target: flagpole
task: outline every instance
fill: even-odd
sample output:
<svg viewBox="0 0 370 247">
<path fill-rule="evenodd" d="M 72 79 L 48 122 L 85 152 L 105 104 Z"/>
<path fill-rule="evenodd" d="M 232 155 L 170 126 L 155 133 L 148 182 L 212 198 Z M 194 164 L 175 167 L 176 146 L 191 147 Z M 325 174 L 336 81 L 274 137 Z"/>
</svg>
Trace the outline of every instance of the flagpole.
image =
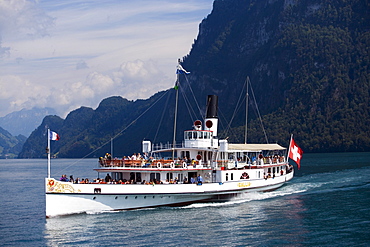
<svg viewBox="0 0 370 247">
<path fill-rule="evenodd" d="M 47 135 L 48 143 L 47 149 L 48 157 L 48 178 L 50 178 L 50 130 L 49 128 L 47 129 L 48 133 Z"/>
<path fill-rule="evenodd" d="M 286 157 L 286 161 L 288 162 L 290 149 L 293 136 L 293 134 L 291 134 L 291 136 L 288 149 Z"/>
<path fill-rule="evenodd" d="M 178 100 L 178 90 L 180 89 L 176 88 L 175 91 L 176 89 L 176 95 L 175 108 L 174 125 L 173 139 L 172 156 L 172 160 L 174 160 L 175 146 L 176 142 L 175 138 L 176 140 L 176 128 L 177 116 Z M 179 73 L 177 73 L 177 79 L 176 84 L 178 87 L 179 83 Z M 180 66 L 180 59 L 178 59 L 178 63 Z"/>
</svg>

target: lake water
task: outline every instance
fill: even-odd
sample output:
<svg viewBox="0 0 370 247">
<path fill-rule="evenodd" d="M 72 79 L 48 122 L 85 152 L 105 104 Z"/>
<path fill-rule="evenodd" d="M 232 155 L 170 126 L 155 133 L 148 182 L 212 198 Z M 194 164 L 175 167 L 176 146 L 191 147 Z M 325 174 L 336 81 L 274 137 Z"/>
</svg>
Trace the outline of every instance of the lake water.
<svg viewBox="0 0 370 247">
<path fill-rule="evenodd" d="M 0 246 L 370 246 L 370 153 L 340 153 L 338 154 L 305 154 L 301 164 L 301 170 L 297 171 L 295 178 L 278 190 L 271 192 L 246 194 L 244 198 L 226 203 L 209 203 L 195 204 L 184 207 L 170 207 L 109 213 L 85 214 L 45 219 L 44 178 L 47 174 L 47 160 L 0 160 Z M 97 166 L 97 160 L 52 159 L 51 177 L 59 178 L 61 174 L 73 175 L 82 178 L 95 178 L 98 174 L 92 170 Z"/>
</svg>

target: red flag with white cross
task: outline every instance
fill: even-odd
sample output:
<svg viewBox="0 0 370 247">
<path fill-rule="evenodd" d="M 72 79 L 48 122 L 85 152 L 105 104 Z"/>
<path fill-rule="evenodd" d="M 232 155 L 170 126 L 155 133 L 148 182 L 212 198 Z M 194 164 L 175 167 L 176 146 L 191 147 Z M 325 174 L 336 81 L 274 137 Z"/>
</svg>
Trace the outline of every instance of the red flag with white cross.
<svg viewBox="0 0 370 247">
<path fill-rule="evenodd" d="M 299 170 L 300 168 L 300 161 L 302 157 L 303 153 L 302 149 L 297 145 L 296 144 L 293 138 L 292 137 L 289 149 L 289 153 L 288 157 L 296 162 Z"/>
</svg>

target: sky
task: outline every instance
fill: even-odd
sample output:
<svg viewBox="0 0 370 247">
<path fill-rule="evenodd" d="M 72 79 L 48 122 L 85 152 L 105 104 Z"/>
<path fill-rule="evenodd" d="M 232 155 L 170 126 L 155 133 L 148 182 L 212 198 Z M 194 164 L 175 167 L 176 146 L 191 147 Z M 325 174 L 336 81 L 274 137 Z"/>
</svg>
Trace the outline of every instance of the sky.
<svg viewBox="0 0 370 247">
<path fill-rule="evenodd" d="M 159 91 L 171 88 L 175 83 L 177 59 L 187 55 L 197 36 L 200 22 L 211 12 L 213 0 L 101 0 L 0 0 L 0 117 L 12 112 L 35 107 L 50 107 L 55 109 L 60 117 L 64 117 L 72 110 L 84 106 L 96 108 L 102 99 L 118 95 L 130 100 L 145 99 Z"/>
</svg>

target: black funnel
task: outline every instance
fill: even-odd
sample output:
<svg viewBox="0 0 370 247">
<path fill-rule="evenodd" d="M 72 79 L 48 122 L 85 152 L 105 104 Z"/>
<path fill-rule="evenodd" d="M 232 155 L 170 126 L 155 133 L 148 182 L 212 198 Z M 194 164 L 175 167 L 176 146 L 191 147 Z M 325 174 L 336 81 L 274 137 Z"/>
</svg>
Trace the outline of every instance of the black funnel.
<svg viewBox="0 0 370 247">
<path fill-rule="evenodd" d="M 217 115 L 218 109 L 218 96 L 216 95 L 208 95 L 207 101 L 206 118 L 218 118 L 218 113 Z"/>
</svg>

